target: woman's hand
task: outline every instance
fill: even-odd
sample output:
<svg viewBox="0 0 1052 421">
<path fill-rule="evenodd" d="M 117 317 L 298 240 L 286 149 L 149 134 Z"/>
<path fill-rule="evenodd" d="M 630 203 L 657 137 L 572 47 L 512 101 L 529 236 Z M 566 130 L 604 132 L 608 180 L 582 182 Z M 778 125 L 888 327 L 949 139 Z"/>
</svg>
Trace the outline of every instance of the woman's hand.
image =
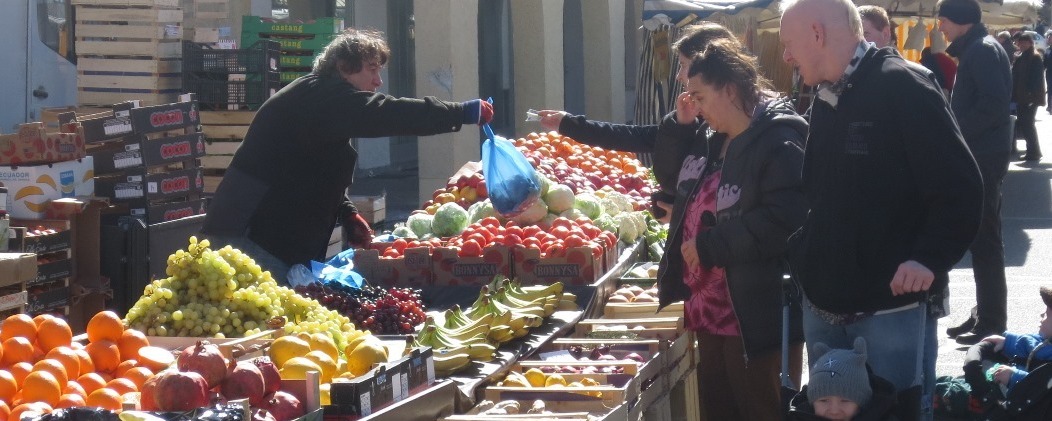
<svg viewBox="0 0 1052 421">
<path fill-rule="evenodd" d="M 683 92 L 677 97 L 676 106 L 676 118 L 678 123 L 685 125 L 694 123 L 699 112 L 692 97 L 687 92 Z"/>
<path fill-rule="evenodd" d="M 568 113 L 564 111 L 550 110 L 542 110 L 537 113 L 540 117 L 540 122 L 541 126 L 550 131 L 558 131 L 562 120 Z"/>
</svg>

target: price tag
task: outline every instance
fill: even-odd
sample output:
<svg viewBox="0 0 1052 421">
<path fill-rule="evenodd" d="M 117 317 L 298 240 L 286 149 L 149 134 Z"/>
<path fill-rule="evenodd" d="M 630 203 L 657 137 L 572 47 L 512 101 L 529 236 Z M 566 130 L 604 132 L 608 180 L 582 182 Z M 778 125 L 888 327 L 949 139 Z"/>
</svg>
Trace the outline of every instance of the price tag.
<svg viewBox="0 0 1052 421">
<path fill-rule="evenodd" d="M 402 377 L 399 373 L 392 376 L 392 397 L 394 401 L 399 401 L 404 398 L 403 392 L 402 381 Z"/>
<path fill-rule="evenodd" d="M 560 350 L 556 351 L 541 353 L 539 355 L 541 360 L 545 361 L 558 362 L 577 362 L 578 360 L 571 355 L 568 350 Z"/>
<path fill-rule="evenodd" d="M 400 383 L 401 381 L 401 398 L 400 400 L 409 398 L 409 386 L 408 373 L 402 373 Z"/>
<path fill-rule="evenodd" d="M 360 395 L 360 408 L 361 416 L 367 416 L 371 414 L 371 397 L 369 392 L 365 392 Z"/>
<path fill-rule="evenodd" d="M 428 385 L 435 383 L 435 376 L 434 361 L 432 358 L 428 358 L 426 361 L 427 381 Z"/>
</svg>

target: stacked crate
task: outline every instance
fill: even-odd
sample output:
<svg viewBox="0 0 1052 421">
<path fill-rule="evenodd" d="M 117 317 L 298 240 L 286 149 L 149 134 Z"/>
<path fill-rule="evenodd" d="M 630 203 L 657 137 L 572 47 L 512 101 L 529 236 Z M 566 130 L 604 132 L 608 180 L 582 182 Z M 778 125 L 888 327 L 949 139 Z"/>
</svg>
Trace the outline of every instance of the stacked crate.
<svg viewBox="0 0 1052 421">
<path fill-rule="evenodd" d="M 281 84 L 286 84 L 310 72 L 313 65 L 314 58 L 321 53 L 322 49 L 332 41 L 337 34 L 343 30 L 343 20 L 339 18 L 320 18 L 306 23 L 286 21 L 274 21 L 254 16 L 244 16 L 242 22 L 242 45 L 251 45 L 257 41 L 267 39 L 280 42 L 281 56 L 279 64 Z"/>
<path fill-rule="evenodd" d="M 231 14 L 229 8 L 230 0 L 181 0 L 181 4 L 184 11 L 184 40 L 200 43 L 217 43 L 223 40 L 231 40 L 233 35 L 231 29 Z"/>
<path fill-rule="evenodd" d="M 183 41 L 183 91 L 195 93 L 202 110 L 229 110 L 256 109 L 279 89 L 278 59 L 280 55 L 278 43 L 270 40 L 260 40 L 250 46 L 240 49 L 215 49 L 206 44 Z"/>
<path fill-rule="evenodd" d="M 235 153 L 240 146 L 256 113 L 252 111 L 203 111 L 201 116 L 202 124 L 202 130 L 206 139 L 206 154 L 201 160 L 204 173 L 204 190 L 206 195 L 214 193 L 232 160 Z"/>
<path fill-rule="evenodd" d="M 181 82 L 180 65 L 183 13 L 179 6 L 179 0 L 73 0 L 76 20 L 76 50 L 78 58 L 78 103 L 84 105 L 107 105 L 130 100 L 142 100 L 152 104 L 173 102 L 180 92 Z"/>
<path fill-rule="evenodd" d="M 202 197 L 203 179 L 198 160 L 204 153 L 204 138 L 199 130 L 200 114 L 197 101 L 188 101 L 145 107 L 134 107 L 124 110 L 117 108 L 111 115 L 89 116 L 83 121 L 90 154 L 95 160 L 96 196 L 105 197 L 127 210 L 126 215 L 140 219 L 147 224 L 164 222 L 204 213 L 206 202 Z M 121 128 L 104 131 L 104 127 Z"/>
</svg>

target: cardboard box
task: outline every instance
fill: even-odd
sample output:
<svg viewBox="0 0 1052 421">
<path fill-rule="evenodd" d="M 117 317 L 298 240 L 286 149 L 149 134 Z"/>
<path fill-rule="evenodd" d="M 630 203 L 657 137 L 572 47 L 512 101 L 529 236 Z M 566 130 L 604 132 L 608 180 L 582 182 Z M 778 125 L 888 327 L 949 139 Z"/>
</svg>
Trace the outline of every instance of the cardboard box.
<svg viewBox="0 0 1052 421">
<path fill-rule="evenodd" d="M 34 166 L 0 166 L 0 182 L 8 188 L 7 211 L 13 218 L 34 219 L 42 219 L 48 201 L 65 197 L 92 196 L 95 192 L 93 158 L 88 156 L 81 159 Z"/>
<path fill-rule="evenodd" d="M 459 257 L 456 249 L 443 247 L 434 249 L 432 254 L 433 280 L 434 285 L 486 285 L 491 283 L 496 276 L 513 277 L 512 252 L 508 247 L 503 245 L 490 245 L 483 249 L 483 255 L 479 257 Z"/>
<path fill-rule="evenodd" d="M 32 314 L 38 313 L 70 305 L 72 292 L 70 286 L 63 286 L 38 293 L 30 293 L 28 296 L 28 302 L 26 306 L 26 312 Z"/>
<path fill-rule="evenodd" d="M 522 247 L 515 247 L 512 251 L 512 259 L 514 263 L 514 276 L 524 285 L 546 285 L 558 282 L 568 285 L 589 285 L 595 282 L 602 273 L 602 257 L 594 257 L 590 248 L 586 247 L 579 247 L 567 249 L 565 257 L 541 257 L 538 249 Z"/>
<path fill-rule="evenodd" d="M 36 222 L 66 222 L 66 224 L 50 227 L 59 231 L 51 234 L 37 235 L 27 236 L 27 232 L 32 232 L 26 227 L 15 226 L 11 228 L 9 232 L 13 233 L 9 240 L 9 250 L 18 251 L 28 253 L 41 254 L 67 250 L 71 248 L 73 243 L 71 232 L 69 228 L 68 221 L 53 221 L 41 220 Z M 26 221 L 12 221 L 15 223 L 23 223 Z"/>
<path fill-rule="evenodd" d="M 133 130 L 129 111 L 134 104 L 128 103 L 123 103 L 113 107 L 113 111 L 90 115 L 79 118 L 72 112 L 60 114 L 59 119 L 60 124 L 74 121 L 79 122 L 83 126 L 85 142 L 90 144 L 115 139 L 131 134 Z"/>
<path fill-rule="evenodd" d="M 147 139 L 140 136 L 128 136 L 124 142 L 91 151 L 95 161 L 95 174 L 108 174 L 131 168 L 148 167 L 188 161 L 205 155 L 205 143 L 202 133 L 194 133 L 188 135 Z"/>
<path fill-rule="evenodd" d="M 386 217 L 386 193 L 378 196 L 348 196 L 360 214 L 368 223 L 373 224 L 384 221 Z"/>
<path fill-rule="evenodd" d="M 432 285 L 432 266 L 431 249 L 426 247 L 408 248 L 401 258 L 381 258 L 378 250 L 368 249 L 359 249 L 355 251 L 354 260 L 355 270 L 374 285 L 395 286 L 406 286 L 419 287 Z"/>
<path fill-rule="evenodd" d="M 206 213 L 207 205 L 207 200 L 203 199 L 194 199 L 187 201 L 165 202 L 156 204 L 140 201 L 129 204 L 131 215 L 151 224 L 170 221 L 187 217 Z"/>
<path fill-rule="evenodd" d="M 65 278 L 69 278 L 73 276 L 73 260 L 68 258 L 38 265 L 36 278 L 26 284 L 29 286 L 51 282 Z"/>
<path fill-rule="evenodd" d="M 130 112 L 132 127 L 136 134 L 146 134 L 191 127 L 196 127 L 200 125 L 200 117 L 198 103 L 194 101 L 189 101 L 145 107 L 133 108 Z"/>
<path fill-rule="evenodd" d="M 435 380 L 433 356 L 433 350 L 429 347 L 419 347 L 412 350 L 410 354 L 388 364 L 389 370 L 398 370 L 401 375 L 401 397 L 396 397 L 396 400 L 400 400 L 405 399 L 414 392 L 425 389 L 431 386 Z"/>
<path fill-rule="evenodd" d="M 8 295 L 0 296 L 0 311 L 12 309 L 22 309 L 28 302 L 28 293 L 25 291 L 22 291 L 14 293 Z"/>
<path fill-rule="evenodd" d="M 398 372 L 388 370 L 387 365 L 380 365 L 372 371 L 373 385 L 371 396 L 371 407 L 374 412 L 387 405 L 395 402 L 395 396 L 401 394 L 401 378 Z"/>
<path fill-rule="evenodd" d="M 325 419 L 351 420 L 370 415 L 374 410 L 372 406 L 372 396 L 374 384 L 374 377 L 368 373 L 346 382 L 335 382 L 330 385 L 330 401 L 334 404 L 324 408 Z"/>
<path fill-rule="evenodd" d="M 27 282 L 36 278 L 37 274 L 36 253 L 31 253 L 12 252 L 8 253 L 0 253 L 0 287 Z"/>
<path fill-rule="evenodd" d="M 29 165 L 67 161 L 85 157 L 83 128 L 78 122 L 63 126 L 64 132 L 54 133 L 48 133 L 43 122 L 21 124 L 16 134 L 0 135 L 0 164 L 7 165 Z"/>
<path fill-rule="evenodd" d="M 120 201 L 143 199 L 150 201 L 183 197 L 201 193 L 203 189 L 203 176 L 201 170 L 197 168 L 193 168 L 156 174 L 145 174 L 140 171 L 129 171 L 119 175 L 101 177 L 96 180 L 98 188 L 98 196 L 107 197 Z"/>
</svg>

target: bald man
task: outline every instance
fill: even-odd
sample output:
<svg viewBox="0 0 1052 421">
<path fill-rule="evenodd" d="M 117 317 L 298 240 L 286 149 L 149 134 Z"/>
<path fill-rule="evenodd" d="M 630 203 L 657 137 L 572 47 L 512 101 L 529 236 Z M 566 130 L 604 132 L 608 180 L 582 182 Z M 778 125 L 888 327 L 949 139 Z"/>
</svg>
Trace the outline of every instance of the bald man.
<svg viewBox="0 0 1052 421">
<path fill-rule="evenodd" d="M 796 68 L 805 84 L 818 87 L 805 154 L 803 181 L 811 210 L 803 227 L 790 239 L 789 256 L 792 271 L 804 291 L 804 327 L 809 357 L 818 358 L 813 345 L 819 341 L 833 348 L 850 348 L 855 337 L 864 337 L 869 345 L 869 363 L 876 374 L 890 381 L 915 406 L 903 409 L 914 420 L 920 412 L 920 391 L 924 340 L 927 335 L 929 291 L 943 290 L 948 281 L 948 271 L 964 255 L 978 227 L 982 202 L 981 177 L 941 92 L 927 70 L 908 63 L 891 49 L 878 49 L 864 41 L 860 16 L 851 0 L 800 0 L 783 2 L 780 35 L 785 49 L 783 59 Z"/>
</svg>

